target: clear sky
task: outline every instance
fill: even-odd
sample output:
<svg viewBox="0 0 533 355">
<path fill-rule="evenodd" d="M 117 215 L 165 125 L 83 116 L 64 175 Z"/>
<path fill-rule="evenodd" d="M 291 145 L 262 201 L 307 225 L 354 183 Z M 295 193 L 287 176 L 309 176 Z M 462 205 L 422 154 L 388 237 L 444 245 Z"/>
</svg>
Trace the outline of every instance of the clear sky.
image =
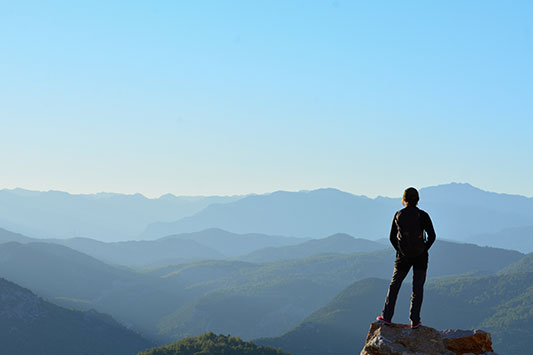
<svg viewBox="0 0 533 355">
<path fill-rule="evenodd" d="M 77 193 L 112 191 L 157 196 L 168 192 L 181 195 L 261 193 L 280 189 L 295 190 L 333 187 L 357 194 L 399 196 L 405 186 L 427 186 L 455 181 L 466 182 L 487 190 L 533 196 L 533 1 L 220 1 L 0 1 L 0 188 L 57 189 Z"/>
</svg>

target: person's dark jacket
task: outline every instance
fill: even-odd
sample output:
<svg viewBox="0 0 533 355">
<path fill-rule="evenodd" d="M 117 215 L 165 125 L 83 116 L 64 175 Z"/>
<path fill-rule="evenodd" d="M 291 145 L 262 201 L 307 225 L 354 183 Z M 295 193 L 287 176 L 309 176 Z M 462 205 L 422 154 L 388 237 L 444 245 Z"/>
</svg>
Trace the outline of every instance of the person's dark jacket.
<svg viewBox="0 0 533 355">
<path fill-rule="evenodd" d="M 408 209 L 416 209 L 420 214 L 420 221 L 422 230 L 427 233 L 426 247 L 426 251 L 430 249 L 436 238 L 436 234 L 429 214 L 415 206 L 408 206 L 403 209 L 397 212 L 394 216 L 391 228 L 390 235 L 390 242 L 397 252 L 399 252 L 399 247 L 398 232 L 396 223 L 395 223 L 397 215 L 400 212 L 406 211 Z"/>
</svg>

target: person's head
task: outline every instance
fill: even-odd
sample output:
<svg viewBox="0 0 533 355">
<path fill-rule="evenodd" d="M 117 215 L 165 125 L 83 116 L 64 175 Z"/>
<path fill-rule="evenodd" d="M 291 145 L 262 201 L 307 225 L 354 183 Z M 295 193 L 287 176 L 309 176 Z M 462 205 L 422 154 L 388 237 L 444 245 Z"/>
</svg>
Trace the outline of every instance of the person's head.
<svg viewBox="0 0 533 355">
<path fill-rule="evenodd" d="M 405 206 L 416 206 L 419 200 L 419 195 L 417 190 L 413 187 L 408 187 L 404 192 L 402 199 L 402 204 Z"/>
</svg>

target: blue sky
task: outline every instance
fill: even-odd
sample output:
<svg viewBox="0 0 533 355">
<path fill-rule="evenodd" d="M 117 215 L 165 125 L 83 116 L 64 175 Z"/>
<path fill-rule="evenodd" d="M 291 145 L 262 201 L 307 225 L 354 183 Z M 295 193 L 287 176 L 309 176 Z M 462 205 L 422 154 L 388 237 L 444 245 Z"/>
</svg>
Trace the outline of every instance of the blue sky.
<svg viewBox="0 0 533 355">
<path fill-rule="evenodd" d="M 0 1 L 0 188 L 58 189 L 76 193 L 107 191 L 159 195 L 168 192 L 181 195 L 262 193 L 280 189 L 295 190 L 334 187 L 357 194 L 399 196 L 406 186 L 429 186 L 453 181 L 466 182 L 488 190 L 533 196 L 533 7 L 532 1 L 257 1 L 95 1 L 80 3 L 67 1 Z"/>
</svg>

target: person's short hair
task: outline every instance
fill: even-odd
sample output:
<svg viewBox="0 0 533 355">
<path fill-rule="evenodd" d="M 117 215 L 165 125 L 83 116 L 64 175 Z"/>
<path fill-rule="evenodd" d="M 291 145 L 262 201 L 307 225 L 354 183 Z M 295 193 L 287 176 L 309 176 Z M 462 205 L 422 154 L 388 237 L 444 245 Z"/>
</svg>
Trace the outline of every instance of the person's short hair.
<svg viewBox="0 0 533 355">
<path fill-rule="evenodd" d="M 408 187 L 410 188 L 405 189 L 403 196 L 403 201 L 405 201 L 408 205 L 412 205 L 416 206 L 419 200 L 419 195 L 417 190 L 413 187 Z"/>
</svg>

